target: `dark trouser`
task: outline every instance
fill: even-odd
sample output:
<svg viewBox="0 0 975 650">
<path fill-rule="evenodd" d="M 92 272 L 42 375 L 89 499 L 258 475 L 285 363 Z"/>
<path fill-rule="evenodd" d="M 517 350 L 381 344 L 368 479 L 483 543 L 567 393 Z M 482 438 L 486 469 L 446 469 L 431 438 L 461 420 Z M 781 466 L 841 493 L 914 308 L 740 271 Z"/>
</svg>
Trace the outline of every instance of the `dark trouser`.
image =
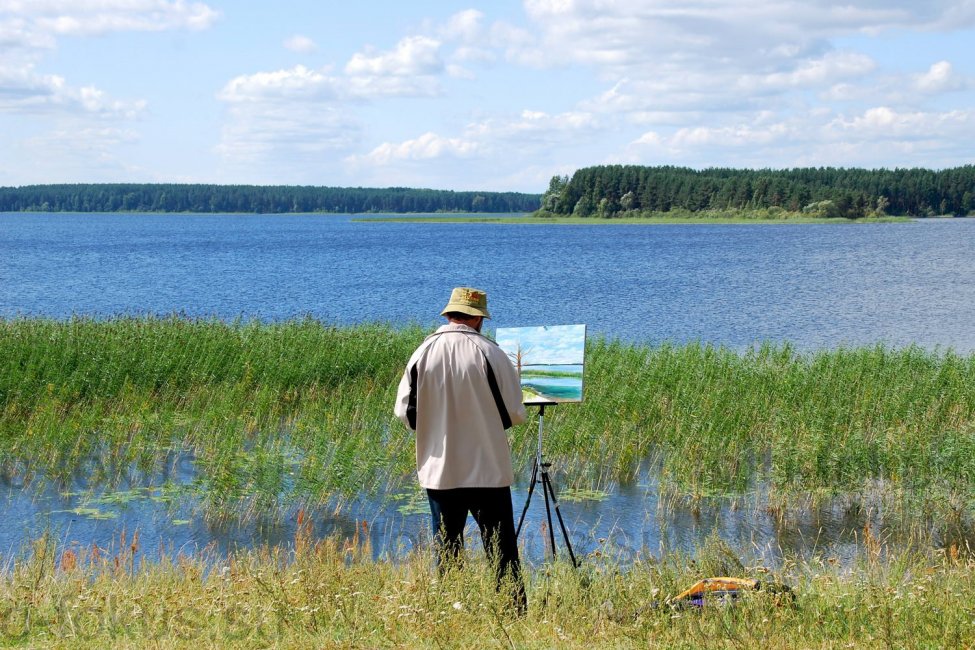
<svg viewBox="0 0 975 650">
<path fill-rule="evenodd" d="M 519 611 L 524 611 L 526 604 L 525 590 L 521 576 L 514 522 L 510 487 L 496 488 L 460 488 L 444 490 L 427 489 L 432 517 L 432 525 L 438 552 L 438 565 L 442 571 L 452 562 L 458 560 L 464 547 L 464 533 L 468 512 L 472 515 L 480 530 L 482 541 L 489 559 L 496 567 L 498 589 L 506 575 L 511 577 L 514 590 L 515 604 Z"/>
</svg>

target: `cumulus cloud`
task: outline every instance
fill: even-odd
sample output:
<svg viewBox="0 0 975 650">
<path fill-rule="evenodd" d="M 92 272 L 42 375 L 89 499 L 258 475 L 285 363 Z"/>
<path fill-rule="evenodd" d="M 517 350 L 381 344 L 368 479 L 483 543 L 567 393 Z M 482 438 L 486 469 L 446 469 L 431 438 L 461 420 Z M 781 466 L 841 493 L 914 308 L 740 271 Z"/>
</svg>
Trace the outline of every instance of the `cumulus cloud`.
<svg viewBox="0 0 975 650">
<path fill-rule="evenodd" d="M 43 31 L 23 17 L 6 15 L 0 9 L 0 50 L 8 54 L 15 50 L 29 51 L 36 50 L 46 50 L 53 49 L 56 44 L 56 39 L 53 33 Z"/>
<path fill-rule="evenodd" d="M 960 138 L 971 114 L 931 106 L 942 94 L 975 88 L 949 61 L 936 61 L 926 72 L 915 74 L 885 65 L 856 47 L 860 40 L 884 33 L 966 29 L 975 24 L 975 5 L 965 0 L 937 0 L 931 3 L 867 0 L 842 5 L 826 0 L 742 3 L 732 0 L 524 0 L 525 11 L 535 28 L 536 38 L 521 42 L 509 59 L 544 68 L 588 69 L 606 88 L 578 101 L 576 110 L 596 116 L 607 132 L 641 128 L 624 147 L 607 155 L 610 159 L 652 163 L 675 161 L 697 165 L 723 164 L 768 166 L 778 161 L 789 166 L 805 161 L 817 164 L 848 164 L 871 157 L 931 153 L 918 144 L 937 137 Z M 945 152 L 953 149 L 956 161 L 969 157 L 957 143 L 924 160 L 950 161 Z"/>
<path fill-rule="evenodd" d="M 541 169 L 531 163 L 516 176 L 508 177 L 498 169 L 492 168 L 497 156 L 527 161 L 532 152 L 551 146 L 577 142 L 598 132 L 601 126 L 593 115 L 583 112 L 570 112 L 551 114 L 541 111 L 526 110 L 517 115 L 491 118 L 468 124 L 460 135 L 452 137 L 431 132 L 400 142 L 384 142 L 365 154 L 348 156 L 345 161 L 354 169 L 365 169 L 379 167 L 390 168 L 419 163 L 455 159 L 466 159 L 468 165 L 478 165 L 486 174 L 493 174 L 496 182 L 518 187 L 534 187 L 525 183 L 548 179 L 550 168 Z"/>
<path fill-rule="evenodd" d="M 51 169 L 57 169 L 61 178 L 92 182 L 117 182 L 121 179 L 132 178 L 145 178 L 145 170 L 126 162 L 126 156 L 120 155 L 121 151 L 136 144 L 141 138 L 133 129 L 108 126 L 87 126 L 81 122 L 68 120 L 68 124 L 43 133 L 30 136 L 14 144 L 13 151 L 23 161 L 17 165 L 16 173 L 22 183 L 51 183 Z"/>
<path fill-rule="evenodd" d="M 483 37 L 485 13 L 475 9 L 469 9 L 455 14 L 448 19 L 440 31 L 444 38 L 457 41 L 462 41 L 470 43 L 479 41 Z"/>
<path fill-rule="evenodd" d="M 40 31 L 60 35 L 98 35 L 111 32 L 132 31 L 161 31 L 175 29 L 199 30 L 209 28 L 219 17 L 219 13 L 204 3 L 181 0 L 90 0 L 86 1 L 66 0 L 14 0 L 0 3 L 0 14 L 27 17 Z"/>
<path fill-rule="evenodd" d="M 497 117 L 470 124 L 466 130 L 469 135 L 485 142 L 498 141 L 523 147 L 533 142 L 548 141 L 563 141 L 567 139 L 584 137 L 601 129 L 599 121 L 593 114 L 583 111 L 570 111 L 557 114 L 550 114 L 544 111 L 524 110 L 519 115 L 508 117 Z"/>
<path fill-rule="evenodd" d="M 835 50 L 833 43 L 837 38 L 897 29 L 922 30 L 940 28 L 949 15 L 957 21 L 954 28 L 975 23 L 975 10 L 971 2 L 862 2 L 844 5 L 825 0 L 743 3 L 732 0 L 565 0 L 525 0 L 525 10 L 539 31 L 538 41 L 525 45 L 525 53 L 550 66 L 583 63 L 607 81 L 626 79 L 636 87 L 644 86 L 673 94 L 693 92 L 697 89 L 737 86 L 740 90 L 757 92 L 784 91 L 799 87 L 828 87 L 844 81 L 860 79 L 876 70 L 875 62 L 863 53 Z"/>
<path fill-rule="evenodd" d="M 31 66 L 13 70 L 0 68 L 0 110 L 23 113 L 62 111 L 77 114 L 132 119 L 142 114 L 146 108 L 146 102 L 142 100 L 132 101 L 121 101 L 110 98 L 102 91 L 92 86 L 78 88 L 68 85 L 64 78 L 56 75 L 44 75 L 36 73 Z"/>
<path fill-rule="evenodd" d="M 306 107 L 300 108 L 261 104 L 236 106 L 231 110 L 231 118 L 222 129 L 220 142 L 214 149 L 227 160 L 240 164 L 277 162 L 289 167 L 307 165 L 309 161 L 314 161 L 327 152 L 346 152 L 360 137 L 361 126 L 335 108 L 323 107 L 313 110 Z"/>
<path fill-rule="evenodd" d="M 345 67 L 345 72 L 351 76 L 399 76 L 434 75 L 443 71 L 444 65 L 439 53 L 440 41 L 427 36 L 411 36 L 401 40 L 393 50 L 386 52 L 367 51 L 354 54 Z"/>
<path fill-rule="evenodd" d="M 417 138 L 398 143 L 384 143 L 378 146 L 366 155 L 349 157 L 348 162 L 357 165 L 369 164 L 374 165 L 388 165 L 395 162 L 425 160 L 447 157 L 468 157 L 477 151 L 478 147 L 477 143 L 457 138 L 446 138 L 431 132 L 427 132 Z"/>
<path fill-rule="evenodd" d="M 975 126 L 975 110 L 932 111 L 901 111 L 884 105 L 846 115 L 820 109 L 786 117 L 773 115 L 760 116 L 750 121 L 730 120 L 724 124 L 700 124 L 688 127 L 649 130 L 633 140 L 621 157 L 632 162 L 646 162 L 664 159 L 694 166 L 711 166 L 718 160 L 735 159 L 740 165 L 750 162 L 756 167 L 817 165 L 862 166 L 942 166 L 955 164 L 966 156 L 967 136 Z"/>
<path fill-rule="evenodd" d="M 915 89 L 923 93 L 938 93 L 961 90 L 972 86 L 971 80 L 959 77 L 954 71 L 950 61 L 940 61 L 931 65 L 928 71 L 915 77 Z"/>
<path fill-rule="evenodd" d="M 327 69 L 313 70 L 300 64 L 291 69 L 257 73 L 249 75 L 241 75 L 228 82 L 218 94 L 219 99 L 233 103 L 281 102 L 299 100 L 322 100 L 333 99 L 338 96 L 341 85 L 341 81 L 329 74 Z"/>
<path fill-rule="evenodd" d="M 749 63 L 766 56 L 798 56 L 820 45 L 823 40 L 839 36 L 897 29 L 958 29 L 975 25 L 975 6 L 964 0 L 938 0 L 922 3 L 905 0 L 886 2 L 872 0 L 844 4 L 826 0 L 794 0 L 744 3 L 730 0 L 525 0 L 526 13 L 542 31 L 546 45 L 557 47 L 550 55 L 558 59 L 568 55 L 577 61 L 609 63 L 634 62 L 644 55 L 662 55 L 677 48 L 683 56 L 695 48 L 708 47 L 701 54 L 716 60 L 730 53 L 744 55 Z"/>
<path fill-rule="evenodd" d="M 229 161 L 240 163 L 286 161 L 289 166 L 304 164 L 325 152 L 345 152 L 359 139 L 361 130 L 360 123 L 341 110 L 338 101 L 347 93 L 343 78 L 332 75 L 328 69 L 315 70 L 299 65 L 289 69 L 238 76 L 228 82 L 217 96 L 228 105 L 228 118 L 215 151 Z"/>
<path fill-rule="evenodd" d="M 0 0 L 0 99 L 0 109 L 24 112 L 57 110 L 77 114 L 130 119 L 141 115 L 147 106 L 144 100 L 127 101 L 114 99 L 94 86 L 75 87 L 63 76 L 36 73 L 36 65 L 50 50 L 56 47 L 58 38 L 65 35 L 87 36 L 124 31 L 159 31 L 177 29 L 206 29 L 218 18 L 218 13 L 204 3 L 173 0 Z"/>
<path fill-rule="evenodd" d="M 41 72 L 46 61 L 64 37 L 79 39 L 121 32 L 158 32 L 170 30 L 201 30 L 210 27 L 219 17 L 218 12 L 203 3 L 184 0 L 0 0 L 0 112 L 18 115 L 33 136 L 9 133 L 8 148 L 29 162 L 18 166 L 17 176 L 39 182 L 50 182 L 53 173 L 70 178 L 110 181 L 128 177 L 145 177 L 145 171 L 127 162 L 122 153 L 139 140 L 139 134 L 128 125 L 148 113 L 145 99 L 128 99 L 113 97 L 103 89 L 88 83 L 75 83 L 66 75 Z"/>
<path fill-rule="evenodd" d="M 123 129 L 112 127 L 91 127 L 75 129 L 59 129 L 40 135 L 30 137 L 25 142 L 26 146 L 50 153 L 54 150 L 63 155 L 72 152 L 95 152 L 98 158 L 107 159 L 111 157 L 111 151 L 116 145 L 133 143 L 139 140 L 138 134 L 133 129 Z"/>
<path fill-rule="evenodd" d="M 293 35 L 283 41 L 283 46 L 287 49 L 294 52 L 307 54 L 317 51 L 317 45 L 313 39 L 303 35 Z"/>
<path fill-rule="evenodd" d="M 440 54 L 441 41 L 432 37 L 416 35 L 403 38 L 391 50 L 381 51 L 370 48 L 354 54 L 339 73 L 327 68 L 314 70 L 301 65 L 286 69 L 238 76 L 226 83 L 216 97 L 230 106 L 228 121 L 216 151 L 228 159 L 245 160 L 268 159 L 290 159 L 311 153 L 348 152 L 361 136 L 362 126 L 352 107 L 362 102 L 394 97 L 429 97 L 441 93 L 440 76 L 447 74 L 461 78 L 470 73 L 458 65 L 446 66 Z M 361 158 L 382 164 L 394 159 L 426 159 L 448 154 L 465 155 L 470 152 L 460 140 L 426 135 L 397 145 L 383 145 Z M 458 18 L 457 29 L 462 28 L 463 20 Z"/>
<path fill-rule="evenodd" d="M 877 64 L 871 57 L 855 52 L 838 52 L 830 51 L 819 57 L 797 60 L 791 69 L 759 76 L 743 75 L 737 84 L 742 91 L 754 91 L 765 89 L 817 88 L 827 85 L 834 85 L 842 80 L 861 78 L 875 70 Z"/>
<path fill-rule="evenodd" d="M 859 139 L 882 137 L 888 138 L 926 138 L 937 132 L 944 134 L 946 129 L 970 123 L 972 111 L 952 111 L 944 113 L 929 113 L 918 111 L 902 112 L 886 106 L 869 108 L 861 114 L 850 117 L 839 116 L 828 124 L 827 128 L 841 137 Z"/>
</svg>

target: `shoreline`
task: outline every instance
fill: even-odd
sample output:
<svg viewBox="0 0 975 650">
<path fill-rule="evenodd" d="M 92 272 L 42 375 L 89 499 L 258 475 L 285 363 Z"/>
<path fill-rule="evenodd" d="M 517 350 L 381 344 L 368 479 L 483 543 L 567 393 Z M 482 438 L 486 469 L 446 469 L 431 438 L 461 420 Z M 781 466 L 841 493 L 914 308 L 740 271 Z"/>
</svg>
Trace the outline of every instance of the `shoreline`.
<svg viewBox="0 0 975 650">
<path fill-rule="evenodd" d="M 906 223 L 928 219 L 912 217 L 891 217 L 855 219 L 835 218 L 757 218 L 683 217 L 661 218 L 656 217 L 642 218 L 590 218 L 568 217 L 561 218 L 543 217 L 468 217 L 452 215 L 441 217 L 419 217 L 411 216 L 363 219 L 353 217 L 352 222 L 405 223 L 481 223 L 497 225 L 578 225 L 618 226 L 633 225 L 740 225 L 827 224 L 886 223 Z"/>
</svg>

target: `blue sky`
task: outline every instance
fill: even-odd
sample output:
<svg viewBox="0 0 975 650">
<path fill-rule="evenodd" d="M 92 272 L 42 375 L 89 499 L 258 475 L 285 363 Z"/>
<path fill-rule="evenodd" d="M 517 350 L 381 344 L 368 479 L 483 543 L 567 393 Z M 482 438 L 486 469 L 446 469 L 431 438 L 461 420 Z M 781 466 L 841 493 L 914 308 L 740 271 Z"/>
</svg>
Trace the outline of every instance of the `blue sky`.
<svg viewBox="0 0 975 650">
<path fill-rule="evenodd" d="M 975 112 L 975 4 L 969 0 L 906 1 L 578 0 L 360 2 L 356 3 L 159 0 L 0 0 L 0 185 L 70 182 L 199 182 L 544 191 L 551 176 L 595 164 L 755 167 L 831 166 L 940 168 L 973 163 Z"/>
<path fill-rule="evenodd" d="M 496 333 L 496 340 L 499 346 L 511 356 L 517 352 L 520 346 L 525 356 L 523 363 L 527 365 L 583 365 L 584 359 L 586 324 L 509 328 L 499 328 Z"/>
</svg>

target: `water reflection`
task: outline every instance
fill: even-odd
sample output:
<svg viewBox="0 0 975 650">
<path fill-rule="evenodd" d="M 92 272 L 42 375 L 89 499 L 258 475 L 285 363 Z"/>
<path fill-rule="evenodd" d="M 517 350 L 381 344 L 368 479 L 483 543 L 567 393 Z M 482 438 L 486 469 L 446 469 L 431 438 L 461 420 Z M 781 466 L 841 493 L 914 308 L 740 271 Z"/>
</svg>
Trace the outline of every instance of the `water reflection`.
<svg viewBox="0 0 975 650">
<path fill-rule="evenodd" d="M 284 505 L 270 512 L 254 508 L 245 498 L 230 513 L 217 516 L 206 508 L 205 485 L 199 478 L 192 453 L 174 452 L 147 473 L 134 462 L 108 483 L 92 478 L 105 471 L 85 464 L 60 482 L 25 476 L 10 469 L 0 477 L 0 514 L 6 522 L 24 522 L 0 528 L 0 554 L 8 558 L 26 549 L 30 541 L 48 532 L 59 544 L 112 549 L 138 530 L 141 556 L 148 560 L 179 554 L 214 553 L 220 558 L 234 551 L 265 545 L 289 547 L 294 542 L 300 508 L 310 520 L 313 538 L 334 536 L 370 547 L 374 557 L 394 560 L 430 544 L 429 517 L 424 495 L 416 487 L 380 498 L 357 498 L 312 507 L 282 498 Z M 622 486 L 609 495 L 566 493 L 560 506 L 576 557 L 599 554 L 627 563 L 672 551 L 692 552 L 710 538 L 719 537 L 747 562 L 775 567 L 786 557 L 825 557 L 847 564 L 879 544 L 898 549 L 912 546 L 955 547 L 969 554 L 975 547 L 975 526 L 967 514 L 948 519 L 908 514 L 878 497 L 870 502 L 848 498 L 793 504 L 788 509 L 770 508 L 768 494 L 758 490 L 750 495 L 692 500 L 666 498 L 649 475 L 636 485 Z M 537 492 L 532 499 L 520 539 L 526 562 L 537 565 L 549 558 L 550 548 L 544 501 Z M 512 490 L 517 518 L 528 494 L 523 485 Z M 473 523 L 467 531 L 468 546 L 477 547 L 480 543 Z M 567 556 L 560 532 L 556 530 L 556 553 Z"/>
</svg>

